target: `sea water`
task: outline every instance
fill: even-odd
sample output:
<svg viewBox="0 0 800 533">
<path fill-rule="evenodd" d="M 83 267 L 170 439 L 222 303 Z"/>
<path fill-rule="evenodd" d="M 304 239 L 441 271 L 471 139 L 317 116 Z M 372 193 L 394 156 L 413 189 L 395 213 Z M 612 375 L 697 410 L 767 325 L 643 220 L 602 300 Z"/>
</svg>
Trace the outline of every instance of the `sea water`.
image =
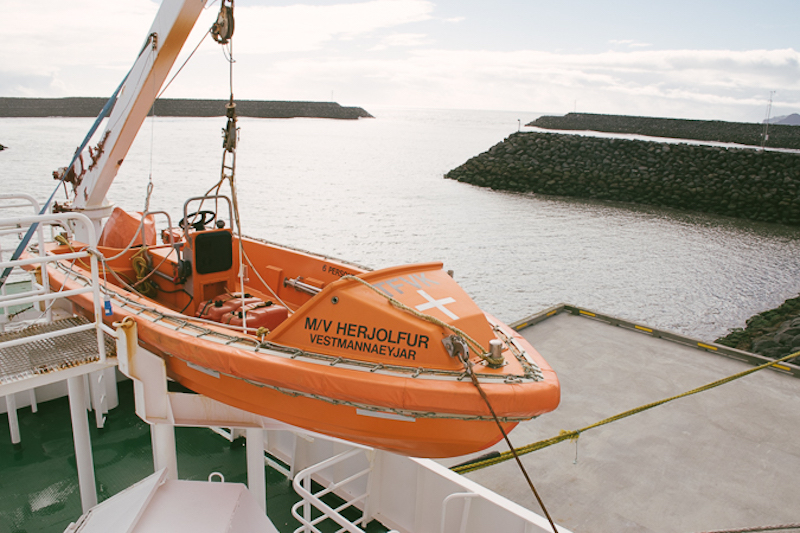
<svg viewBox="0 0 800 533">
<path fill-rule="evenodd" d="M 800 229 L 622 203 L 500 192 L 443 179 L 444 173 L 489 148 L 537 117 L 538 113 L 370 108 L 376 118 L 351 121 L 316 119 L 241 119 L 235 176 L 244 233 L 377 268 L 404 263 L 441 261 L 482 308 L 509 322 L 564 302 L 711 341 L 747 319 L 800 293 Z M 149 181 L 154 184 L 149 208 L 167 210 L 177 223 L 187 198 L 205 193 L 220 180 L 224 118 L 155 118 L 147 118 L 109 193 L 109 200 L 129 210 L 143 210 Z M 52 170 L 67 164 L 93 119 L 43 118 L 39 119 L 0 119 L 0 143 L 9 147 L 0 153 L 0 186 L 3 192 L 25 191 L 44 201 L 53 190 Z"/>
</svg>

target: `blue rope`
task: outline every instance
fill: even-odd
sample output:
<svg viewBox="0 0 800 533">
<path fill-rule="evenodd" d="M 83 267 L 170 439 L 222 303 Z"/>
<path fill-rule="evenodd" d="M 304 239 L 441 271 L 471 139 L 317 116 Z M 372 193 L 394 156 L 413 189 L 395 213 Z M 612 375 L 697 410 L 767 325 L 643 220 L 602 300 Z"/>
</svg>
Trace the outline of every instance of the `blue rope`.
<svg viewBox="0 0 800 533">
<path fill-rule="evenodd" d="M 75 153 L 69 165 L 63 173 L 59 182 L 39 213 L 39 216 L 45 214 L 49 208 L 53 200 L 56 193 L 66 178 L 69 172 L 89 142 L 103 120 L 113 106 L 119 93 L 127 79 L 127 74 L 123 80 L 104 106 L 82 143 Z M 11 261 L 18 260 L 27 246 L 38 226 L 38 222 L 31 225 L 31 226 L 18 246 L 12 256 Z M 0 277 L 0 287 L 4 286 L 14 267 L 7 267 Z"/>
<path fill-rule="evenodd" d="M 49 208 L 59 187 L 63 184 L 70 170 L 81 155 L 102 121 L 109 112 L 116 101 L 118 95 L 133 69 L 133 66 L 125 76 L 120 84 L 106 103 L 80 146 L 76 151 L 69 165 L 67 166 L 53 192 L 38 214 L 43 215 Z M 11 261 L 18 260 L 27 246 L 38 226 L 38 223 L 33 223 L 29 229 L 12 256 Z M 13 270 L 13 267 L 7 267 L 0 277 L 0 288 L 2 288 Z M 156 36 L 156 33 L 151 33 L 147 38 L 137 57 L 143 53 Z"/>
</svg>

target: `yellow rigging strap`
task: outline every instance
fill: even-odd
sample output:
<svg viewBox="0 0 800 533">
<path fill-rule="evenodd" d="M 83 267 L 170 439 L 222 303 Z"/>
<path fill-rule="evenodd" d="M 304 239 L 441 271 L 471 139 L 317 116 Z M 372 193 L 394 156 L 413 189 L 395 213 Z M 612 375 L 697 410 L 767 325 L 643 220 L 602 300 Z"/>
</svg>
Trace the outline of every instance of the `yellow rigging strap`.
<svg viewBox="0 0 800 533">
<path fill-rule="evenodd" d="M 545 448 L 566 440 L 576 441 L 582 433 L 587 431 L 628 417 L 675 400 L 709 390 L 769 367 L 775 366 L 796 357 L 800 357 L 800 351 L 783 357 L 707 384 L 684 393 L 638 407 L 618 414 L 577 430 L 569 431 L 563 431 L 557 436 L 513 449 L 517 455 L 522 455 Z M 478 470 L 514 458 L 515 454 L 511 452 L 503 452 L 493 457 L 471 463 L 462 464 L 451 469 L 456 472 L 462 474 Z"/>
</svg>

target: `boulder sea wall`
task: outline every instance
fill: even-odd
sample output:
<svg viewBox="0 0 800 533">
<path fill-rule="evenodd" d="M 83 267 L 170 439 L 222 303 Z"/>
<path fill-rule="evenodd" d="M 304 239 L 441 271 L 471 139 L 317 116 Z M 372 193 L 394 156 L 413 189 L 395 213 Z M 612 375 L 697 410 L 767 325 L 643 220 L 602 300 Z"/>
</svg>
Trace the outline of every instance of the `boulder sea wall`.
<svg viewBox="0 0 800 533">
<path fill-rule="evenodd" d="M 780 358 L 800 351 L 800 296 L 786 300 L 780 307 L 756 315 L 747 320 L 745 328 L 738 328 L 733 330 L 727 335 L 716 340 L 717 343 L 774 358 Z M 800 365 L 800 356 L 788 361 Z"/>
<path fill-rule="evenodd" d="M 564 130 L 585 130 L 614 133 L 629 133 L 660 137 L 734 143 L 751 146 L 761 146 L 765 128 L 764 124 L 718 121 L 594 114 L 586 113 L 569 113 L 563 116 L 542 116 L 527 125 L 545 129 Z M 800 128 L 791 125 L 779 124 L 769 124 L 766 147 L 800 149 Z"/>
<path fill-rule="evenodd" d="M 519 132 L 447 173 L 445 178 L 500 190 L 629 202 L 710 213 L 766 222 L 800 226 L 800 154 L 743 149 L 605 138 L 553 133 Z"/>
<path fill-rule="evenodd" d="M 300 117 L 345 119 L 374 118 L 361 107 L 346 107 L 334 102 L 282 101 L 237 100 L 237 114 L 242 117 L 269 118 L 291 118 Z M 96 117 L 101 111 L 107 100 L 106 98 L 83 97 L 65 98 L 22 98 L 0 97 L 0 117 Z M 212 117 L 225 116 L 227 100 L 163 99 L 157 99 L 154 105 L 154 111 L 157 116 L 196 117 Z"/>
</svg>

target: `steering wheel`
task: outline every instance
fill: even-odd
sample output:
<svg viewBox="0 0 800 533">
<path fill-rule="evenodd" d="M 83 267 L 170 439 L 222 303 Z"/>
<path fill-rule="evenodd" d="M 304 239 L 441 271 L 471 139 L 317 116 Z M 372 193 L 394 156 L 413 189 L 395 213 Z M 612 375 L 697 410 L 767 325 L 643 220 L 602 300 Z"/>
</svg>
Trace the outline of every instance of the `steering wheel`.
<svg viewBox="0 0 800 533">
<path fill-rule="evenodd" d="M 205 210 L 201 210 L 185 215 L 187 216 L 181 219 L 178 225 L 185 230 L 188 225 L 197 231 L 201 231 L 205 229 L 205 225 L 213 222 L 216 218 L 216 213 L 213 211 Z M 188 224 L 189 220 L 193 220 L 198 217 L 201 219 Z"/>
</svg>

